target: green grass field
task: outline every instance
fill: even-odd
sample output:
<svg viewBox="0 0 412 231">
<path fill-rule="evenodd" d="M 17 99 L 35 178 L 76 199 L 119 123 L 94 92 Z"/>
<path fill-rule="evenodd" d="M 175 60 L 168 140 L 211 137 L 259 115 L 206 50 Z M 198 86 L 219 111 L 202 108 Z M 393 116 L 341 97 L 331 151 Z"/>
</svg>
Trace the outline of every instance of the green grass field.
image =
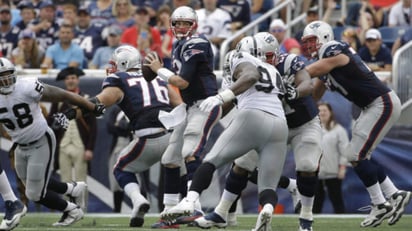
<svg viewBox="0 0 412 231">
<path fill-rule="evenodd" d="M 150 214 L 146 217 L 144 226 L 140 228 L 128 228 L 129 220 L 128 215 L 106 214 L 86 214 L 83 220 L 69 227 L 52 227 L 51 224 L 58 220 L 60 216 L 56 213 L 28 213 L 22 220 L 20 224 L 15 230 L 56 230 L 60 231 L 69 230 L 87 231 L 94 230 L 139 230 L 144 231 L 151 230 L 150 225 L 158 220 L 158 215 Z M 391 231 L 412 231 L 412 215 L 404 215 L 400 221 L 395 226 L 389 226 L 386 221 L 376 228 L 362 228 L 358 225 L 362 220 L 364 216 L 360 215 L 344 215 L 340 216 L 332 215 L 319 215 L 315 217 L 315 222 L 313 226 L 314 231 L 345 231 L 368 230 Z M 298 219 L 297 215 L 275 215 L 272 221 L 272 231 L 298 231 Z M 238 215 L 238 226 L 234 227 L 229 227 L 224 230 L 228 231 L 249 231 L 254 227 L 257 215 Z M 194 227 L 188 227 L 184 224 L 179 230 L 202 230 Z"/>
</svg>

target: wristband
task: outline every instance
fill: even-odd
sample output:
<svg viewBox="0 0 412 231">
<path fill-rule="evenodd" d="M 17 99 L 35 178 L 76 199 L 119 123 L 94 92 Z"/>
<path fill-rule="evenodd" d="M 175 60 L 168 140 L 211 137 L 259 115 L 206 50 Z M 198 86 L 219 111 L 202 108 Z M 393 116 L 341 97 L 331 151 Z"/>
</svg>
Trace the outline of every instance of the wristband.
<svg viewBox="0 0 412 231">
<path fill-rule="evenodd" d="M 165 81 L 168 82 L 168 80 L 171 76 L 176 75 L 173 72 L 166 68 L 160 68 L 159 70 L 158 68 L 157 75 Z"/>
<path fill-rule="evenodd" d="M 223 102 L 224 103 L 229 102 L 236 98 L 236 97 L 232 90 L 228 89 L 227 89 L 223 91 L 218 94 L 222 100 Z"/>
</svg>

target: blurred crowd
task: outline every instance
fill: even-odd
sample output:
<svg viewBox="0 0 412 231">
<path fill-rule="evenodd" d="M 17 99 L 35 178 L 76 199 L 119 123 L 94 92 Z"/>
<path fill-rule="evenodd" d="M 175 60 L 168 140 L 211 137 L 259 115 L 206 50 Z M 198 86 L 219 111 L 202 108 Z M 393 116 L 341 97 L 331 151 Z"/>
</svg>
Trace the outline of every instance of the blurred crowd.
<svg viewBox="0 0 412 231">
<path fill-rule="evenodd" d="M 139 0 L 102 0 L 92 1 L 56 0 L 52 1 L 36 0 L 13 1 L 9 0 L 0 0 L 0 55 L 10 59 L 20 68 L 45 68 L 62 69 L 68 66 L 91 69 L 107 69 L 111 53 L 121 44 L 129 44 L 137 48 L 143 56 L 150 51 L 156 51 L 164 61 L 166 67 L 171 67 L 171 51 L 174 38 L 169 23 L 170 14 L 177 6 L 188 5 L 196 9 L 199 18 L 197 31 L 204 34 L 211 41 L 215 57 L 215 69 L 218 69 L 218 53 L 222 42 L 235 32 L 259 17 L 284 0 L 155 0 L 151 1 Z M 392 57 L 396 50 L 411 39 L 411 0 L 392 0 L 388 1 L 368 0 L 350 0 L 342 2 L 338 0 L 314 0 L 308 1 L 296 0 L 293 7 L 294 15 L 306 14 L 305 21 L 290 29 L 286 23 L 286 8 L 280 11 L 278 15 L 259 24 L 259 31 L 269 31 L 280 41 L 282 52 L 300 53 L 300 40 L 304 26 L 315 20 L 323 20 L 334 26 L 336 30 L 335 37 L 346 41 L 357 51 L 373 71 L 391 71 Z M 399 28 L 396 40 L 385 42 L 380 29 L 384 27 Z M 342 9 L 342 4 L 346 4 L 347 18 L 335 18 Z M 288 30 L 292 32 L 292 36 L 286 36 Z"/>
</svg>

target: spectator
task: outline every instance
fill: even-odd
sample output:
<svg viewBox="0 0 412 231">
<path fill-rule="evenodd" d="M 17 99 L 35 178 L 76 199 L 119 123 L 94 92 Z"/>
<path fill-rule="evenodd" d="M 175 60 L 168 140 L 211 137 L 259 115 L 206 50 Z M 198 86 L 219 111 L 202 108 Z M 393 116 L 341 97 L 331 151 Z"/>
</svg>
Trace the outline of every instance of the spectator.
<svg viewBox="0 0 412 231">
<path fill-rule="evenodd" d="M 257 19 L 268 11 L 272 9 L 274 6 L 274 1 L 272 0 L 251 0 L 251 20 L 253 21 Z M 268 19 L 259 24 L 259 31 L 267 31 L 269 27 L 270 22 L 270 18 L 268 18 Z"/>
<path fill-rule="evenodd" d="M 62 6 L 62 10 L 63 14 L 59 24 L 60 24 L 64 22 L 70 22 L 74 26 L 77 21 L 77 13 L 78 15 L 77 7 L 76 5 L 71 3 L 67 3 Z"/>
<path fill-rule="evenodd" d="M 84 53 L 80 46 L 72 42 L 74 36 L 74 32 L 73 25 L 63 23 L 61 26 L 59 32 L 59 40 L 51 46 L 47 48 L 45 57 L 42 64 L 48 68 L 63 69 L 67 67 L 81 67 L 85 59 L 84 57 Z"/>
<path fill-rule="evenodd" d="M 73 40 L 73 42 L 79 45 L 83 49 L 84 53 L 86 59 L 83 64 L 84 67 L 88 67 L 88 62 L 91 61 L 97 49 L 105 44 L 105 42 L 101 35 L 104 27 L 100 24 L 91 24 L 91 18 L 89 12 L 87 12 L 87 8 L 79 8 L 78 12 L 78 16 L 77 23 L 75 29 L 75 37 Z"/>
<path fill-rule="evenodd" d="M 131 130 L 131 126 L 129 124 L 129 120 L 123 111 L 116 105 L 109 115 L 107 126 L 108 131 L 113 137 L 109 161 L 108 164 L 109 164 L 108 169 L 113 169 L 123 148 L 127 146 L 133 138 Z M 112 171 L 109 171 L 109 178 L 110 188 L 113 193 L 113 197 L 114 207 L 113 211 L 120 214 L 122 201 L 123 201 L 124 193 L 122 189 L 116 180 Z"/>
<path fill-rule="evenodd" d="M 381 26 L 383 22 L 384 8 L 377 6 L 376 7 L 369 1 L 371 0 L 362 0 L 362 1 L 350 3 L 349 7 L 348 14 L 343 23 L 348 26 L 358 26 L 361 19 L 364 15 L 365 13 L 369 14 L 372 22 L 373 27 L 377 28 L 377 27 Z"/>
<path fill-rule="evenodd" d="M 96 119 L 94 115 L 89 114 L 69 121 L 69 124 L 67 130 L 61 129 L 54 129 L 56 136 L 56 159 L 59 163 L 61 182 L 83 181 L 86 182 L 87 176 L 88 163 L 93 157 L 93 152 L 95 144 L 97 130 Z M 84 72 L 77 68 L 73 67 L 68 67 L 61 70 L 57 76 L 56 81 L 63 80 L 66 90 L 87 98 L 89 97 L 80 91 L 79 85 L 80 81 L 80 76 L 84 75 Z M 49 115 L 52 115 L 59 112 L 64 112 L 73 107 L 73 106 L 65 102 L 63 103 L 53 103 L 51 106 Z M 54 117 L 50 116 L 48 120 L 50 123 Z"/>
<path fill-rule="evenodd" d="M 346 171 L 347 160 L 345 156 L 345 150 L 349 142 L 348 134 L 344 128 L 335 120 L 333 111 L 331 105 L 327 103 L 322 102 L 318 104 L 320 122 L 321 120 L 323 134 L 322 139 L 323 156 L 320 162 L 319 171 L 319 180 L 315 196 L 313 211 L 315 213 L 322 213 L 323 204 L 325 199 L 325 188 L 327 189 L 327 193 L 332 204 L 335 213 L 339 214 L 345 212 L 345 208 L 342 193 L 342 180 L 344 179 Z"/>
<path fill-rule="evenodd" d="M 251 22 L 251 7 L 249 2 L 245 0 L 219 0 L 217 4 L 218 7 L 230 13 L 231 17 L 231 26 L 232 32 L 239 30 Z"/>
<path fill-rule="evenodd" d="M 121 42 L 136 47 L 140 52 L 143 57 L 150 51 L 156 51 L 160 56 L 161 52 L 161 38 L 159 30 L 153 27 L 148 24 L 150 19 L 148 10 L 144 7 L 136 8 L 136 13 L 134 17 L 135 21 L 135 26 L 131 27 L 124 31 L 121 38 Z"/>
<path fill-rule="evenodd" d="M 412 40 L 412 27 L 411 27 L 405 31 L 405 33 L 396 39 L 392 47 L 392 56 L 394 56 L 396 51 L 401 47 L 407 43 Z"/>
<path fill-rule="evenodd" d="M 157 26 L 156 26 L 160 33 L 162 42 L 161 49 L 162 50 L 164 67 L 169 68 L 171 68 L 171 57 L 172 47 L 174 39 L 172 31 L 170 27 L 170 18 L 171 10 L 169 6 L 167 5 L 163 5 L 159 8 L 158 13 L 157 22 Z"/>
<path fill-rule="evenodd" d="M 198 33 L 203 34 L 211 42 L 214 55 L 214 63 L 216 67 L 219 60 L 219 51 L 221 43 L 226 39 L 231 36 L 231 17 L 229 13 L 224 10 L 217 8 L 217 0 L 203 0 L 204 8 L 196 10 L 196 12 L 198 19 Z"/>
<path fill-rule="evenodd" d="M 112 12 L 113 18 L 110 19 L 109 22 L 110 25 L 114 24 L 118 24 L 119 25 L 124 29 L 128 28 L 134 25 L 133 14 L 134 10 L 134 6 L 132 4 L 130 0 L 114 0 L 113 3 Z"/>
<path fill-rule="evenodd" d="M 54 43 L 58 37 L 59 31 L 59 26 L 56 21 L 55 14 L 56 7 L 50 2 L 44 2 L 42 1 L 39 5 L 39 17 L 34 20 L 34 21 L 27 26 L 36 33 L 36 37 L 39 44 L 41 46 L 45 49 Z"/>
<path fill-rule="evenodd" d="M 22 30 L 24 30 L 31 22 L 35 20 L 36 16 L 36 12 L 34 9 L 34 7 L 31 2 L 22 1 L 17 6 L 20 11 L 21 20 L 18 22 L 17 22 L 16 26 Z"/>
<path fill-rule="evenodd" d="M 40 46 L 38 44 L 36 40 L 36 36 L 34 32 L 29 29 L 24 29 L 19 35 L 18 47 L 14 48 L 12 52 L 12 58 L 13 62 L 16 66 L 20 65 L 23 68 L 40 68 L 40 64 L 44 58 L 45 50 Z"/>
<path fill-rule="evenodd" d="M 13 49 L 18 46 L 17 45 L 18 38 L 20 31 L 18 27 L 13 27 L 11 23 L 11 10 L 9 6 L 3 4 L 0 9 L 0 42 L 1 46 L 0 47 L 0 51 L 2 52 L 3 56 L 10 59 L 12 50 Z"/>
<path fill-rule="evenodd" d="M 391 50 L 383 44 L 381 34 L 377 29 L 369 29 L 366 33 L 365 37 L 366 39 L 365 46 L 359 49 L 359 55 L 372 71 L 392 71 L 392 59 Z"/>
<path fill-rule="evenodd" d="M 362 45 L 359 38 L 357 33 L 356 28 L 348 27 L 342 33 L 341 40 L 347 43 L 357 52 Z"/>
<path fill-rule="evenodd" d="M 87 12 L 89 12 L 91 17 L 91 22 L 93 25 L 106 26 L 113 17 L 112 12 L 112 6 L 113 8 L 112 0 L 99 0 L 95 1 L 92 1 L 87 7 Z"/>
<path fill-rule="evenodd" d="M 110 67 L 109 61 L 115 49 L 120 46 L 120 37 L 122 33 L 122 29 L 117 25 L 112 25 L 110 26 L 105 28 L 102 33 L 102 37 L 107 39 L 107 43 L 108 45 L 97 48 L 97 49 L 89 66 L 90 69 L 106 69 Z"/>
<path fill-rule="evenodd" d="M 392 6 L 389 12 L 388 25 L 388 26 L 392 27 L 399 26 L 411 26 L 412 17 L 411 10 L 412 12 L 412 7 L 411 0 L 399 0 L 399 2 Z"/>
<path fill-rule="evenodd" d="M 283 21 L 282 19 L 275 19 L 271 22 L 270 26 L 269 31 L 277 40 L 280 46 L 279 47 L 280 52 L 283 53 L 287 53 L 287 50 L 285 46 L 285 42 L 288 40 L 296 40 L 293 38 L 286 38 L 286 33 L 287 27 Z"/>
<path fill-rule="evenodd" d="M 157 16 L 160 6 L 161 6 L 167 1 L 163 0 L 135 0 L 135 1 L 134 5 L 139 8 L 140 7 L 145 7 L 148 12 L 150 18 L 149 25 L 154 26 L 156 26 Z"/>
</svg>

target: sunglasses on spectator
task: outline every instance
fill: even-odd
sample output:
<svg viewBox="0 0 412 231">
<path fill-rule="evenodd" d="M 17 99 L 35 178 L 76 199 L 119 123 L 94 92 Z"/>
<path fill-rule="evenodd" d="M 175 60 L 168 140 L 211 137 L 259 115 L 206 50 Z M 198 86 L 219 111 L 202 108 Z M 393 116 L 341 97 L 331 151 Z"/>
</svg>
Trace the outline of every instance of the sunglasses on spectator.
<svg viewBox="0 0 412 231">
<path fill-rule="evenodd" d="M 366 42 L 373 42 L 379 40 L 377 39 L 370 38 L 366 39 Z"/>
<path fill-rule="evenodd" d="M 275 33 L 280 33 L 285 31 L 286 30 L 282 29 L 278 28 L 280 29 L 271 29 L 270 32 Z"/>
</svg>

